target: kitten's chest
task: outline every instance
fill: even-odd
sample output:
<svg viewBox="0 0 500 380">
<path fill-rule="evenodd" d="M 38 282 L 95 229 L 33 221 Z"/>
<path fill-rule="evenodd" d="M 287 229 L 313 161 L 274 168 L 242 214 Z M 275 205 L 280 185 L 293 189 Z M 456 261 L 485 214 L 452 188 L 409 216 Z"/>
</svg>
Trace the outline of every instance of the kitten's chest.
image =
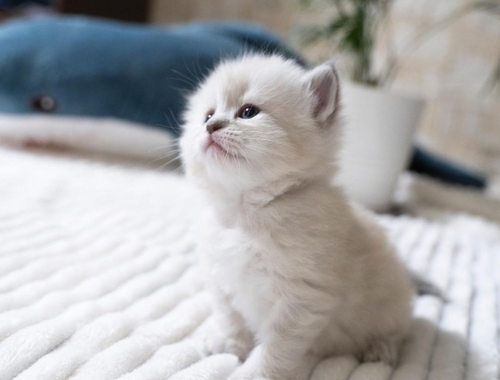
<svg viewBox="0 0 500 380">
<path fill-rule="evenodd" d="M 234 306 L 243 316 L 251 328 L 256 332 L 269 313 L 272 306 L 276 291 L 276 284 L 270 270 L 269 253 L 261 244 L 237 228 L 227 229 L 215 223 L 205 229 L 207 232 L 203 238 L 204 254 L 204 260 L 208 270 L 209 276 L 208 280 L 221 291 L 228 296 Z"/>
</svg>

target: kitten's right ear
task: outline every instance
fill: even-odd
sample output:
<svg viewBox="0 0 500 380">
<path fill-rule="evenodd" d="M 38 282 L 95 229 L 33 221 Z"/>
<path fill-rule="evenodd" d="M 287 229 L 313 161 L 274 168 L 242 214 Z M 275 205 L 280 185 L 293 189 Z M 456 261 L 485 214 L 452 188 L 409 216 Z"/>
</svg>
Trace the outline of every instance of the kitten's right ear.
<svg viewBox="0 0 500 380">
<path fill-rule="evenodd" d="M 328 120 L 333 115 L 337 108 L 339 100 L 339 82 L 337 73 L 333 62 L 329 61 L 309 71 L 305 76 L 305 84 L 308 91 L 314 99 L 313 102 L 313 116 L 322 124 Z"/>
</svg>

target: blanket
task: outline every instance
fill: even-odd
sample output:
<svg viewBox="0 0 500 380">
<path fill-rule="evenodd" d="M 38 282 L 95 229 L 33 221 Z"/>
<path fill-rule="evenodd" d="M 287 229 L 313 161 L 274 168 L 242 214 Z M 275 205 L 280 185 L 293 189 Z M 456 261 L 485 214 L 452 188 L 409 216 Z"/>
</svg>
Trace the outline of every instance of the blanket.
<svg viewBox="0 0 500 380">
<path fill-rule="evenodd" d="M 200 280 L 195 251 L 195 220 L 199 211 L 196 194 L 181 175 L 131 164 L 107 163 L 87 158 L 0 149 L 0 380 L 87 380 L 226 379 L 241 363 L 231 354 L 205 356 L 199 344 L 206 334 L 217 334 L 207 297 Z M 429 296 L 416 298 L 411 332 L 403 348 L 400 364 L 393 369 L 381 363 L 360 363 L 353 357 L 325 358 L 312 373 L 313 380 L 416 380 L 499 379 L 500 253 L 500 231 L 496 226 L 470 216 L 456 217 L 442 223 L 430 222 L 419 218 L 383 216 L 379 219 L 384 224 L 402 259 L 414 270 L 427 276 L 445 292 L 448 301 Z"/>
</svg>

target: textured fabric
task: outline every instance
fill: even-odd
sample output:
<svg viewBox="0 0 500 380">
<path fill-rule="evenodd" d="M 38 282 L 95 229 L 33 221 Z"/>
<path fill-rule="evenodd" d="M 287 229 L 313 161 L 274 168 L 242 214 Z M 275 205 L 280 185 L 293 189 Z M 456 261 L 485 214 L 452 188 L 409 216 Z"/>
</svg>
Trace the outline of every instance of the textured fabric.
<svg viewBox="0 0 500 380">
<path fill-rule="evenodd" d="M 240 364 L 235 356 L 228 354 L 203 357 L 199 344 L 201 337 L 215 331 L 206 295 L 201 286 L 194 251 L 194 222 L 198 212 L 196 195 L 181 176 L 147 169 L 88 160 L 0 149 L 0 380 L 119 379 L 124 380 L 183 379 L 224 379 Z M 499 379 L 500 233 L 496 227 L 468 217 L 455 218 L 443 225 L 405 217 L 381 217 L 401 255 L 413 269 L 428 276 L 446 292 L 448 303 L 427 295 L 416 300 L 411 334 L 404 347 L 400 366 L 394 370 L 380 363 L 359 364 L 353 357 L 327 358 L 313 372 L 313 379 L 424 380 Z"/>
</svg>

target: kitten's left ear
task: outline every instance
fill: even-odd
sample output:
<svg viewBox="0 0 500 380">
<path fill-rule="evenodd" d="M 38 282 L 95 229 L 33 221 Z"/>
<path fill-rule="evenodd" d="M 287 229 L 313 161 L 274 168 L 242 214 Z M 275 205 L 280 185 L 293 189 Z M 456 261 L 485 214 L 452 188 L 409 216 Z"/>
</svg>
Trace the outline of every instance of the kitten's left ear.
<svg viewBox="0 0 500 380">
<path fill-rule="evenodd" d="M 313 115 L 320 123 L 324 123 L 332 117 L 337 108 L 339 100 L 339 82 L 337 73 L 335 68 L 333 62 L 329 61 L 309 71 L 305 76 L 305 84 L 309 92 L 314 98 Z"/>
</svg>

